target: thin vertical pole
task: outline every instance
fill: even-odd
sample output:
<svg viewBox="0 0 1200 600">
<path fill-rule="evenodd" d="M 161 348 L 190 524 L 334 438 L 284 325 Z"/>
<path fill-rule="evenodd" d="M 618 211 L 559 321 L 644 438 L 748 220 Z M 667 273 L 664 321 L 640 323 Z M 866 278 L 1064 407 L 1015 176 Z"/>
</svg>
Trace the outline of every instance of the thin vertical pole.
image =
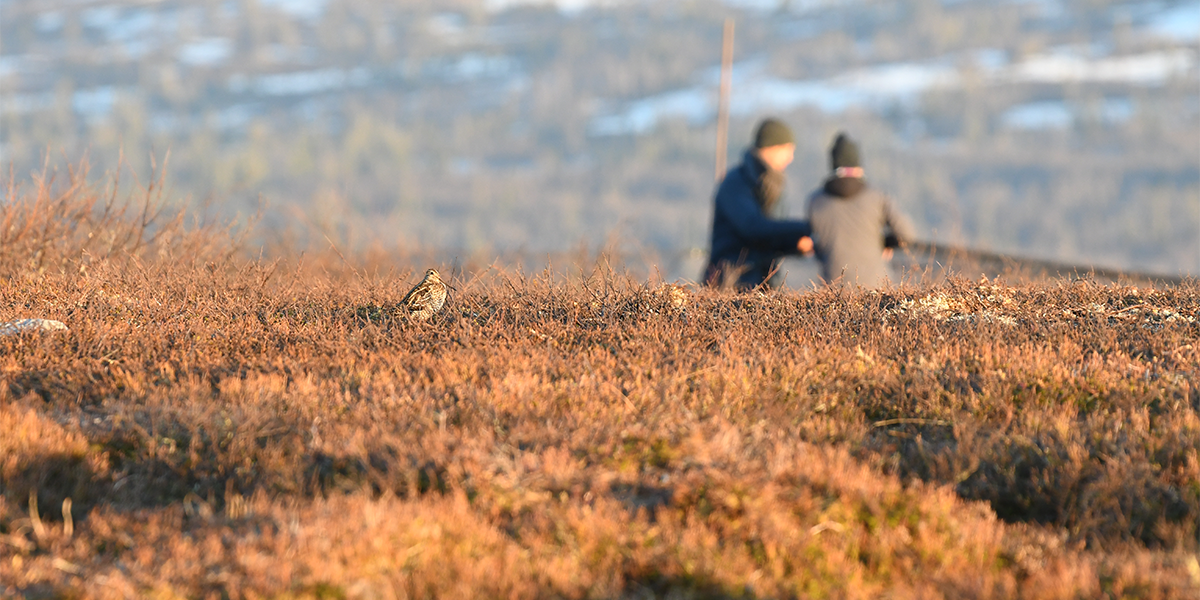
<svg viewBox="0 0 1200 600">
<path fill-rule="evenodd" d="M 721 74 L 718 103 L 717 130 L 715 154 L 715 181 L 720 182 L 725 175 L 728 137 L 729 101 L 731 86 L 731 78 L 734 36 L 734 19 L 726 18 L 724 24 Z"/>
</svg>

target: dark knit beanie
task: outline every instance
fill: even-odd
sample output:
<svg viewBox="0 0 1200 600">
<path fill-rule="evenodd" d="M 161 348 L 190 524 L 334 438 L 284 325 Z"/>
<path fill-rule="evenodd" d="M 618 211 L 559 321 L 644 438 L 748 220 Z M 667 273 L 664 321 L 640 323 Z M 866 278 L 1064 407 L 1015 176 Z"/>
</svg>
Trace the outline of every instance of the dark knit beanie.
<svg viewBox="0 0 1200 600">
<path fill-rule="evenodd" d="M 795 142 L 792 132 L 785 124 L 778 120 L 773 118 L 769 118 L 761 122 L 757 130 L 755 137 L 755 148 L 759 149 L 778 145 L 789 144 L 794 144 Z"/>
<path fill-rule="evenodd" d="M 831 158 L 831 166 L 834 171 L 840 167 L 861 167 L 859 149 L 856 143 L 843 133 L 839 133 L 836 138 L 830 152 Z"/>
</svg>

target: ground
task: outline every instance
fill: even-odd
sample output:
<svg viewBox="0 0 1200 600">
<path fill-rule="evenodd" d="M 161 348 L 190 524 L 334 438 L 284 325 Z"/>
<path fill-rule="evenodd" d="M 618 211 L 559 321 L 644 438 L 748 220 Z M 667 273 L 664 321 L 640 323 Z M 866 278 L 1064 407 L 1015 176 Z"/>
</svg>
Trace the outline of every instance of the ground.
<svg viewBox="0 0 1200 600">
<path fill-rule="evenodd" d="M 1017 282 L 944 279 L 881 292 L 730 293 L 634 278 L 602 261 L 530 276 L 484 264 L 443 269 L 455 289 L 444 311 L 426 323 L 407 321 L 395 306 L 426 266 L 395 257 L 247 252 L 226 229 L 186 227 L 186 219 L 143 228 L 138 209 L 103 211 L 104 198 L 82 188 L 70 194 L 39 193 L 5 208 L 0 258 L 0 322 L 33 317 L 63 321 L 67 331 L 28 331 L 0 338 L 0 591 L 21 597 L 308 598 L 498 597 L 993 598 L 1188 598 L 1200 591 L 1200 349 L 1200 286 L 1193 280 L 1161 289 L 1062 280 Z"/>
</svg>

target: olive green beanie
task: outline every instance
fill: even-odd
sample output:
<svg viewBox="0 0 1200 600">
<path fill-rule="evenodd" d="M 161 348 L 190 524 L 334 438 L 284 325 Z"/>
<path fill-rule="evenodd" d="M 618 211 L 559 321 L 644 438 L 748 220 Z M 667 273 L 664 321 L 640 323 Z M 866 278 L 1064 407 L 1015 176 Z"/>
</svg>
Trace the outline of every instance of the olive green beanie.
<svg viewBox="0 0 1200 600">
<path fill-rule="evenodd" d="M 840 167 L 861 167 L 858 145 L 844 133 L 839 133 L 836 138 L 830 151 L 831 159 L 831 166 L 834 171 Z"/>
<path fill-rule="evenodd" d="M 768 118 L 761 122 L 756 132 L 755 139 L 755 148 L 759 149 L 774 146 L 786 144 L 794 144 L 795 142 L 792 132 L 783 122 L 773 118 Z"/>
</svg>

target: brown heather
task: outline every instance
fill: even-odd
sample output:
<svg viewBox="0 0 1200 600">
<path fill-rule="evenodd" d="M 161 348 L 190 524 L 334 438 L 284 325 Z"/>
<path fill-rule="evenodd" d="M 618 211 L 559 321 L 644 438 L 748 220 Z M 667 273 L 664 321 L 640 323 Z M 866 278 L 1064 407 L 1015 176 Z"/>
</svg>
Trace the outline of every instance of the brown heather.
<svg viewBox="0 0 1200 600">
<path fill-rule="evenodd" d="M 425 324 L 404 319 L 394 307 L 426 264 L 397 273 L 384 258 L 279 252 L 273 260 L 251 257 L 226 230 L 151 217 L 140 202 L 125 205 L 92 189 L 78 172 L 58 187 L 36 180 L 27 194 L 11 189 L 0 214 L 0 321 L 31 317 L 61 319 L 71 331 L 0 337 L 0 596 L 81 598 L 1193 598 L 1200 593 L 1200 353 L 1200 284 L 1157 290 L 1072 281 L 980 284 L 952 278 L 877 294 L 829 291 L 740 295 L 643 283 L 598 264 L 585 274 L 529 277 L 495 267 L 469 265 L 445 311 Z M 157 182 L 143 206 L 155 206 Z"/>
</svg>

